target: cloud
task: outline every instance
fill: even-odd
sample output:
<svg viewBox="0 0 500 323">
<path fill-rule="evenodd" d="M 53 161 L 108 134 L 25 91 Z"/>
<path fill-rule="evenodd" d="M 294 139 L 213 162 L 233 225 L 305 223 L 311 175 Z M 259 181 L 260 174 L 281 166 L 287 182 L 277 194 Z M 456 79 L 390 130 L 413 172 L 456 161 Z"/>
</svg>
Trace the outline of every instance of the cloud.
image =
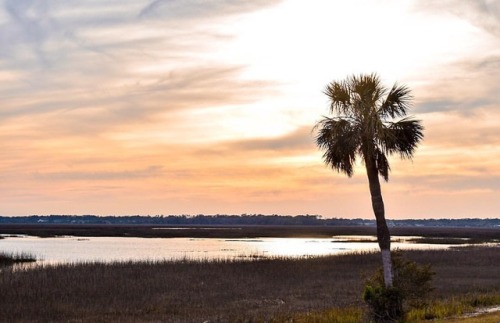
<svg viewBox="0 0 500 323">
<path fill-rule="evenodd" d="M 294 153 L 308 151 L 315 149 L 314 140 L 311 130 L 311 127 L 300 127 L 295 130 L 282 136 L 275 138 L 256 139 L 246 140 L 241 140 L 224 144 L 224 146 L 231 151 L 241 151 L 247 153 L 250 151 L 272 151 L 281 154 Z"/>
<path fill-rule="evenodd" d="M 100 181 L 130 180 L 143 179 L 162 175 L 163 171 L 161 166 L 155 165 L 143 169 L 116 171 L 90 171 L 85 172 L 81 171 L 55 172 L 37 173 L 33 175 L 37 180 L 48 181 L 60 180 L 77 181 L 83 180 Z"/>
<path fill-rule="evenodd" d="M 27 44 L 31 46 L 34 52 L 42 62 L 45 61 L 42 46 L 52 32 L 57 30 L 55 23 L 48 13 L 48 4 L 45 2 L 39 2 L 31 0 L 23 1 L 18 1 L 8 0 L 4 2 L 4 11 L 9 18 L 8 22 L 1 25 L 0 34 L 0 41 L 3 49 L 1 56 L 5 56 L 11 54 L 19 54 L 19 50 L 13 53 L 12 49 L 17 47 L 17 45 Z M 10 44 L 9 47 L 4 45 Z"/>
<path fill-rule="evenodd" d="M 138 120 L 153 118 L 159 113 L 172 112 L 188 109 L 210 107 L 216 105 L 231 105 L 248 103 L 252 102 L 265 94 L 269 94 L 275 84 L 271 82 L 255 80 L 244 80 L 239 77 L 245 67 L 228 66 L 212 64 L 210 65 L 175 69 L 164 74 L 157 75 L 151 84 L 133 83 L 116 86 L 104 84 L 99 88 L 91 88 L 81 89 L 71 86 L 72 78 L 68 79 L 68 87 L 54 88 L 50 91 L 39 91 L 30 96 L 32 100 L 24 100 L 22 105 L 16 104 L 18 97 L 13 97 L 4 102 L 6 108 L 0 111 L 0 115 L 4 121 L 9 117 L 43 114 L 49 112 L 64 112 L 69 116 L 77 110 L 97 110 L 101 112 L 95 118 L 111 122 L 120 119 L 127 121 Z"/>
<path fill-rule="evenodd" d="M 94 54 L 111 58 L 119 58 L 122 50 L 130 53 L 146 51 L 157 43 L 166 43 L 171 51 L 182 47 L 186 50 L 186 44 L 190 43 L 194 51 L 197 43 L 202 43 L 202 38 L 211 38 L 216 39 L 221 36 L 205 23 L 207 18 L 213 19 L 227 15 L 240 15 L 277 4 L 279 1 L 164 1 L 152 1 L 147 5 L 133 1 L 67 1 L 5 0 L 0 15 L 3 19 L 0 25 L 0 44 L 2 48 L 0 58 L 7 59 L 18 68 L 34 67 L 48 69 L 64 66 L 69 62 L 74 63 L 79 57 Z"/>
<path fill-rule="evenodd" d="M 184 118 L 181 111 L 249 104 L 276 91 L 277 83 L 241 77 L 247 66 L 230 64 L 205 57 L 214 48 L 227 41 L 215 28 L 203 28 L 206 15 L 216 16 L 248 13 L 278 3 L 265 1 L 235 3 L 228 1 L 151 1 L 148 6 L 132 1 L 85 2 L 75 1 L 22 1 L 6 0 L 0 13 L 5 23 L 0 24 L 0 46 L 4 49 L 0 55 L 1 75 L 9 80 L 0 90 L 3 99 L 0 114 L 0 125 L 16 123 L 24 126 L 24 132 L 40 140 L 58 137 L 97 137 L 102 133 L 145 131 L 152 128 L 167 130 Z M 15 140 L 7 135 L 7 140 Z M 185 120 L 193 123 L 197 120 Z"/>
<path fill-rule="evenodd" d="M 249 104 L 273 91 L 273 84 L 268 82 L 239 79 L 240 68 L 217 66 L 211 66 L 177 71 L 153 84 L 127 86 L 119 89 L 103 89 L 93 92 L 63 91 L 37 97 L 20 105 L 13 100 L 8 100 L 5 109 L 0 112 L 0 123 L 5 127 L 0 132 L 15 140 L 14 134 L 8 132 L 8 124 L 16 123 L 20 127 L 24 127 L 24 135 L 30 135 L 38 140 L 50 140 L 59 141 L 72 138 L 102 138 L 140 144 L 151 140 L 155 144 L 161 141 L 189 142 L 217 132 L 216 123 L 221 121 L 209 119 L 213 113 L 203 113 L 204 110 L 210 111 L 215 107 L 222 111 L 218 115 L 228 114 L 238 106 Z"/>
<path fill-rule="evenodd" d="M 435 100 L 423 101 L 419 105 L 419 106 L 415 111 L 418 113 L 439 112 L 448 111 L 459 111 L 467 115 L 471 113 L 476 109 L 482 108 L 496 102 L 489 98 L 471 98 L 467 100 L 459 100 L 453 99 L 448 96 L 445 98 Z"/>
<path fill-rule="evenodd" d="M 496 36 L 500 36 L 500 3 L 495 0 L 477 0 L 473 1 L 453 0 L 436 1 L 428 0 L 423 1 L 418 1 L 416 7 L 420 9 L 435 11 L 436 10 L 450 12 L 460 17 L 462 17 L 468 20 L 473 24 L 487 31 Z"/>
<path fill-rule="evenodd" d="M 446 72 L 433 79 L 432 83 L 416 90 L 417 105 L 415 111 L 424 113 L 431 112 L 441 112 L 446 111 L 462 113 L 465 116 L 473 114 L 480 110 L 490 109 L 495 110 L 500 109 L 500 98 L 497 94 L 500 90 L 500 56 L 492 55 L 486 55 L 488 56 L 452 62 L 446 65 Z"/>
<path fill-rule="evenodd" d="M 215 16 L 219 16 L 231 14 L 238 14 L 245 13 L 265 8 L 281 2 L 281 0 L 274 0 L 270 1 L 264 0 L 249 1 L 239 0 L 210 0 L 206 1 L 198 0 L 153 0 L 139 12 L 139 17 L 143 18 L 160 17 L 171 17 L 177 19 L 202 19 L 208 17 L 212 18 Z"/>
<path fill-rule="evenodd" d="M 396 181 L 386 187 L 392 194 L 404 192 L 411 192 L 418 195 L 447 195 L 469 193 L 494 193 L 500 191 L 500 175 L 491 174 L 487 171 L 483 172 L 475 172 L 475 174 L 465 175 L 458 171 L 454 174 L 430 174 L 427 176 L 407 176 L 403 175 L 398 177 Z"/>
</svg>

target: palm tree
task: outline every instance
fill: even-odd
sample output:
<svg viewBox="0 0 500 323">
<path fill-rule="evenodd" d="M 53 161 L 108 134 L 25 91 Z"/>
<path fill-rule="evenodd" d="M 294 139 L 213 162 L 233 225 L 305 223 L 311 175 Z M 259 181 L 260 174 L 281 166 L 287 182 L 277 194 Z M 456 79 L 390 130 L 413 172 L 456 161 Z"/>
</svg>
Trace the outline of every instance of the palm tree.
<svg viewBox="0 0 500 323">
<path fill-rule="evenodd" d="M 335 115 L 331 117 L 324 117 L 314 126 L 317 131 L 316 142 L 320 150 L 324 151 L 323 157 L 326 164 L 333 169 L 346 174 L 349 178 L 353 175 L 356 158 L 360 157 L 366 168 L 373 209 L 376 219 L 378 244 L 381 250 L 384 273 L 384 279 L 386 287 L 391 287 L 393 275 L 390 248 L 390 233 L 386 224 L 384 207 L 379 176 L 388 181 L 390 168 L 387 156 L 394 153 L 399 154 L 402 159 L 411 159 L 418 144 L 423 138 L 423 127 L 419 121 L 409 117 L 405 117 L 412 101 L 412 96 L 408 87 L 396 84 L 388 91 L 382 84 L 377 74 L 350 76 L 345 80 L 331 82 L 326 88 L 325 93 L 330 101 L 330 112 Z"/>
</svg>

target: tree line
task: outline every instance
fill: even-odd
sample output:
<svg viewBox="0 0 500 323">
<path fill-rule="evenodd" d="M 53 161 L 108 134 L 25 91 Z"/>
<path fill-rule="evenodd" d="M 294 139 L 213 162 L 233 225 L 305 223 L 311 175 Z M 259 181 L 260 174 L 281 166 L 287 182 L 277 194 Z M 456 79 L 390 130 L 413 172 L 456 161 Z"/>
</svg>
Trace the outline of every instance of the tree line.
<svg viewBox="0 0 500 323">
<path fill-rule="evenodd" d="M 145 216 L 139 215 L 117 216 L 79 215 L 41 215 L 19 216 L 0 216 L 0 224 L 106 224 L 129 225 L 178 225 L 182 226 L 187 225 L 311 225 L 334 226 L 376 226 L 375 220 L 358 218 L 353 219 L 337 218 L 324 218 L 319 215 L 285 215 L 245 214 L 235 215 L 221 214 L 209 215 L 199 214 L 197 215 L 149 215 Z M 500 219 L 496 218 L 490 219 L 467 218 L 465 219 L 414 219 L 388 220 L 388 227 L 395 227 L 418 226 L 435 227 L 500 227 Z"/>
</svg>

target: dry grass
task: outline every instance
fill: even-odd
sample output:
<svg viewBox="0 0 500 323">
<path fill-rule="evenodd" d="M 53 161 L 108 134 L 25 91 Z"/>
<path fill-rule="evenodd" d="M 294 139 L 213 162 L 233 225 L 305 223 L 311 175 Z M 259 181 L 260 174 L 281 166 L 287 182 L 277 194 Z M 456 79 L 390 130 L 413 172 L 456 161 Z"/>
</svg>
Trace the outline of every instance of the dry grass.
<svg viewBox="0 0 500 323">
<path fill-rule="evenodd" d="M 500 268 L 498 265 L 500 262 L 500 248 L 496 247 L 486 248 L 474 248 L 457 248 L 450 251 L 444 250 L 437 250 L 432 252 L 420 251 L 415 251 L 407 256 L 413 260 L 420 263 L 431 263 L 433 270 L 437 273 L 432 283 L 436 288 L 435 294 L 439 297 L 446 297 L 461 294 L 466 290 L 472 292 L 485 292 L 493 290 L 500 291 Z"/>
<path fill-rule="evenodd" d="M 13 271 L 9 270 L 0 273 L 0 320 L 7 322 L 173 322 L 224 322 L 265 321 L 271 319 L 282 321 L 295 316 L 312 318 L 315 312 L 332 313 L 332 308 L 365 308 L 361 298 L 364 278 L 374 271 L 380 262 L 379 254 L 359 254 L 305 259 L 280 259 L 245 261 L 155 262 L 106 264 L 98 263 L 63 265 Z M 481 248 L 477 247 L 450 251 L 416 251 L 406 252 L 407 257 L 420 263 L 430 263 L 437 274 L 434 279 L 436 297 L 443 298 L 474 293 L 500 293 L 499 269 L 500 253 L 498 248 Z"/>
<path fill-rule="evenodd" d="M 18 319 L 49 321 L 65 321 L 83 318 L 87 321 L 108 321 L 177 320 L 198 322 L 204 319 L 232 321 L 247 317 L 263 318 L 287 312 L 326 308 L 333 305 L 342 306 L 360 303 L 361 282 L 359 269 L 352 270 L 356 267 L 374 269 L 377 257 L 370 255 L 364 257 L 348 257 L 299 260 L 280 259 L 239 262 L 233 261 L 204 262 L 89 264 L 50 267 L 3 273 L 0 285 L 0 317 L 12 322 Z"/>
</svg>

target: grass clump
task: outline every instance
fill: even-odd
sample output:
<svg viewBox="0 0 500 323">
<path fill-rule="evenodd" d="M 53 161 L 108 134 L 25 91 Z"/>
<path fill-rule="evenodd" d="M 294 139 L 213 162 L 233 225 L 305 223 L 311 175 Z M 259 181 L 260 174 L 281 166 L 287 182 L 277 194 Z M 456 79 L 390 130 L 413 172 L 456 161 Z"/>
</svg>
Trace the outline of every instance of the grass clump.
<svg viewBox="0 0 500 323">
<path fill-rule="evenodd" d="M 319 311 L 313 311 L 302 313 L 295 314 L 290 316 L 282 317 L 275 317 L 267 322 L 274 323 L 291 323 L 289 322 L 298 323 L 357 323 L 362 322 L 365 318 L 365 310 L 361 307 L 347 307 L 343 308 L 335 308 Z"/>
<path fill-rule="evenodd" d="M 392 257 L 394 276 L 393 287 L 386 287 L 384 283 L 383 270 L 379 269 L 367 282 L 363 293 L 363 297 L 370 309 L 370 315 L 375 322 L 397 322 L 403 320 L 406 314 L 410 308 L 419 308 L 426 305 L 429 293 L 433 290 L 431 283 L 432 278 L 435 274 L 431 269 L 430 265 L 418 265 L 417 263 L 404 258 L 400 252 L 394 252 Z"/>
<path fill-rule="evenodd" d="M 33 255 L 29 253 L 10 253 L 0 252 L 0 266 L 8 266 L 20 263 L 26 263 L 35 262 L 37 258 Z"/>
</svg>

